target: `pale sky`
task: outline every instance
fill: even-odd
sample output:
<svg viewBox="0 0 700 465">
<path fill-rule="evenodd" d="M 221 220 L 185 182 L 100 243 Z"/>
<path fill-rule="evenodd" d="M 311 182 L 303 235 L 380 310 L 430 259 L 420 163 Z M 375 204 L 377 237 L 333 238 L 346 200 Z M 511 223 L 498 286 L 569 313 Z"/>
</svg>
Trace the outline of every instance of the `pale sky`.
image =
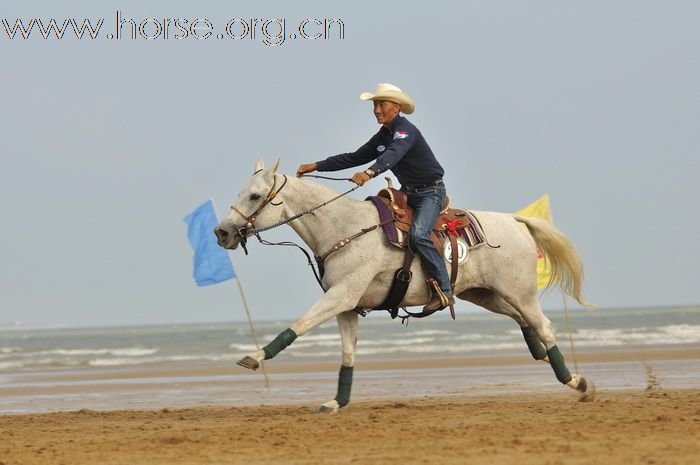
<svg viewBox="0 0 700 465">
<path fill-rule="evenodd" d="M 477 210 L 516 211 L 548 192 L 556 225 L 573 241 L 585 262 L 587 299 L 605 308 L 700 304 L 698 282 L 700 103 L 700 4 L 693 1 L 560 2 L 552 1 L 389 2 L 270 2 L 213 6 L 191 2 L 24 2 L 3 6 L 0 16 L 12 25 L 16 19 L 106 18 L 100 38 L 42 39 L 36 30 L 28 40 L 10 39 L 0 24 L 0 199 L 3 217 L 0 233 L 0 324 L 92 326 L 243 320 L 244 313 L 234 281 L 199 289 L 191 277 L 192 255 L 182 217 L 211 196 L 222 215 L 246 181 L 259 155 L 269 164 L 281 156 L 281 171 L 292 174 L 300 164 L 358 148 L 378 129 L 369 103 L 358 100 L 361 91 L 372 91 L 378 82 L 393 82 L 414 97 L 417 111 L 408 118 L 418 126 L 447 172 L 445 179 L 453 205 Z M 285 18 L 287 37 L 304 18 L 340 18 L 346 27 L 344 40 L 287 40 L 278 47 L 265 46 L 260 32 L 255 39 L 109 40 L 104 35 L 114 30 L 116 9 L 138 22 L 147 18 L 208 18 L 218 33 L 231 18 Z M 300 252 L 266 247 L 253 242 L 248 257 L 239 249 L 231 255 L 257 320 L 296 319 L 321 293 Z M 264 236 L 270 240 L 298 240 L 287 226 Z M 357 199 L 375 193 L 384 183 L 377 179 L 353 194 Z M 560 295 L 543 298 L 544 309 L 562 308 Z M 457 311 L 484 311 L 462 302 Z"/>
</svg>

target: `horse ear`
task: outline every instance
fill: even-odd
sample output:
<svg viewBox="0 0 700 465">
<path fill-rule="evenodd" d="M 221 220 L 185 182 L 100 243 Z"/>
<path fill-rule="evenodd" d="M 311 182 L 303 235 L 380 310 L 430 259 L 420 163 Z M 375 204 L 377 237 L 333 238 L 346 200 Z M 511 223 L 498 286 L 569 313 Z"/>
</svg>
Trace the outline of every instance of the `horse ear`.
<svg viewBox="0 0 700 465">
<path fill-rule="evenodd" d="M 264 170 L 264 161 L 260 158 L 258 158 L 255 165 L 254 173 L 259 171 Z"/>
<path fill-rule="evenodd" d="M 280 162 L 280 158 L 278 158 L 274 164 L 272 168 L 272 172 L 275 173 L 279 170 L 278 169 Z"/>
</svg>

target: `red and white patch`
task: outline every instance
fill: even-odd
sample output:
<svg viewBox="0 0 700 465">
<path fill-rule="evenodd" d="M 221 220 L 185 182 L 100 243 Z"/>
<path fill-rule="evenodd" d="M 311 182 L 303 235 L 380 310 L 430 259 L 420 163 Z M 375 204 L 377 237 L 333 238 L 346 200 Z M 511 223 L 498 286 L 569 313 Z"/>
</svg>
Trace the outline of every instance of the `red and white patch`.
<svg viewBox="0 0 700 465">
<path fill-rule="evenodd" d="M 396 131 L 394 135 L 393 139 L 403 139 L 407 137 L 409 135 L 407 131 Z"/>
</svg>

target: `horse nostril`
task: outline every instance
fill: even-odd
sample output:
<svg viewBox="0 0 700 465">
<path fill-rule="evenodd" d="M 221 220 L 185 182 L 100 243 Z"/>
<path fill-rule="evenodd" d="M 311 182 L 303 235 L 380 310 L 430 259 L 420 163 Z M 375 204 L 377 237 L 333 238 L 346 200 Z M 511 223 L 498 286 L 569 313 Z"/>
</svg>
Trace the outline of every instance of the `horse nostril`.
<svg viewBox="0 0 700 465">
<path fill-rule="evenodd" d="M 217 228 L 215 231 L 216 236 L 220 238 L 221 239 L 226 239 L 228 236 L 228 232 L 220 228 Z"/>
</svg>

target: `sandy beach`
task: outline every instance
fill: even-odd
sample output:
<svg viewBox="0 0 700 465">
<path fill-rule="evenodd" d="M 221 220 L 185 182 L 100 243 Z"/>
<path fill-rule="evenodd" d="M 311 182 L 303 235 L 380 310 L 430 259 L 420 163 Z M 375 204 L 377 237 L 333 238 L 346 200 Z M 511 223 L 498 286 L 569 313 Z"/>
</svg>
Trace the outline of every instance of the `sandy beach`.
<svg viewBox="0 0 700 465">
<path fill-rule="evenodd" d="M 569 393 L 459 397 L 360 402 L 335 415 L 315 415 L 311 405 L 176 409 L 100 412 L 85 409 L 77 412 L 2 417 L 0 425 L 0 460 L 4 465 L 35 464 L 342 464 L 598 464 L 697 464 L 700 435 L 700 390 L 693 390 L 600 393 L 597 402 L 576 402 Z"/>
<path fill-rule="evenodd" d="M 270 387 L 264 387 L 261 374 L 223 365 L 19 374 L 5 378 L 0 390 L 0 403 L 6 415 L 0 417 L 0 464 L 5 465 L 71 464 L 385 464 L 499 464 L 503 463 L 536 464 L 697 464 L 700 439 L 700 348 L 646 350 L 641 361 L 639 351 L 590 352 L 579 355 L 579 370 L 598 385 L 595 401 L 582 403 L 575 392 L 556 383 L 548 366 L 522 356 L 432 358 L 358 362 L 351 404 L 336 415 L 317 415 L 317 406 L 335 395 L 337 364 L 320 363 L 296 364 L 268 364 Z"/>
</svg>

